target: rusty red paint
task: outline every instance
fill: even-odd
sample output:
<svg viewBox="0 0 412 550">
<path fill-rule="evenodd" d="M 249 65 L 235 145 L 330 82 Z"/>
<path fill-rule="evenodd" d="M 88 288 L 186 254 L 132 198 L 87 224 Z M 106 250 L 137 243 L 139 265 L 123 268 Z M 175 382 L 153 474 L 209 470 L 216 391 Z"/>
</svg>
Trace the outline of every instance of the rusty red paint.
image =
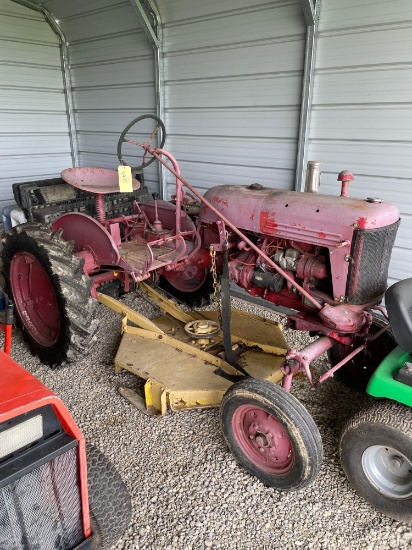
<svg viewBox="0 0 412 550">
<path fill-rule="evenodd" d="M 319 232 L 318 235 L 320 238 L 324 239 L 328 236 L 323 232 Z"/>
<path fill-rule="evenodd" d="M 260 229 L 262 232 L 266 232 L 270 231 L 272 232 L 276 232 L 277 225 L 273 212 L 271 216 L 268 211 L 264 211 L 260 213 L 260 222 L 259 220 Z"/>
<path fill-rule="evenodd" d="M 360 229 L 365 229 L 368 219 L 364 217 L 359 217 L 357 221 L 358 227 Z"/>
<path fill-rule="evenodd" d="M 213 196 L 215 197 L 211 198 L 211 202 L 212 202 L 225 205 L 227 208 L 229 205 L 228 200 L 226 200 L 218 196 Z"/>
</svg>

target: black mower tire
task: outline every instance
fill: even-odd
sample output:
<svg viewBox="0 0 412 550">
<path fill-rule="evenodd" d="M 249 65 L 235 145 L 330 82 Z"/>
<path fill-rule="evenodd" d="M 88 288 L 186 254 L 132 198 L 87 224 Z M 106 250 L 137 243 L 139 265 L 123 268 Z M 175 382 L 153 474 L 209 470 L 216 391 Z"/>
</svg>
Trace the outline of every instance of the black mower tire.
<svg viewBox="0 0 412 550">
<path fill-rule="evenodd" d="M 28 343 L 33 355 L 37 355 L 42 362 L 54 367 L 70 362 L 86 352 L 95 341 L 99 322 L 96 318 L 97 301 L 91 298 L 92 280 L 83 273 L 84 260 L 73 255 L 74 246 L 72 241 L 68 242 L 63 239 L 62 230 L 52 231 L 48 225 L 33 223 L 26 223 L 11 229 L 3 240 L 2 259 L 2 270 L 5 281 L 5 291 L 14 302 L 16 323 L 22 330 L 24 340 Z M 41 338 L 41 331 L 37 330 L 28 316 L 21 293 L 20 299 L 16 296 L 21 282 L 15 282 L 25 277 L 30 278 L 30 274 L 20 273 L 18 258 L 23 255 L 34 260 L 37 270 L 51 286 L 49 292 L 53 294 L 55 313 L 55 329 L 56 337 L 45 343 Z M 38 298 L 38 294 L 32 298 L 34 303 Z M 22 289 L 26 294 L 32 291 Z M 30 287 L 30 280 L 26 286 Z M 37 309 L 33 306 L 32 311 Z"/>
<path fill-rule="evenodd" d="M 222 401 L 220 412 L 220 424 L 227 444 L 238 463 L 246 469 L 250 474 L 255 476 L 266 486 L 285 491 L 292 491 L 300 489 L 312 483 L 320 470 L 323 458 L 323 447 L 321 437 L 315 422 L 304 406 L 292 395 L 276 384 L 262 379 L 249 378 L 236 383 L 228 389 Z M 247 437 L 246 417 L 239 417 L 239 411 L 248 410 L 247 414 L 254 415 L 254 406 L 259 417 L 261 410 L 269 422 L 275 422 L 274 426 L 280 425 L 275 436 L 274 454 L 268 458 L 267 468 L 252 441 L 258 440 L 256 435 Z M 290 447 L 291 460 L 287 464 L 288 456 L 284 461 L 285 469 L 276 471 L 276 454 L 279 447 L 279 438 L 286 436 L 290 441 L 285 440 Z M 265 418 L 263 422 L 252 426 L 259 432 L 260 426 L 264 430 Z M 269 432 L 265 432 L 269 442 Z"/>
<path fill-rule="evenodd" d="M 93 537 L 93 550 L 107 550 L 121 538 L 130 524 L 132 509 L 131 501 L 128 490 L 120 475 L 114 466 L 100 450 L 87 442 L 86 447 L 89 494 L 89 503 L 91 526 Z"/>
<path fill-rule="evenodd" d="M 370 505 L 382 513 L 398 521 L 411 524 L 412 520 L 412 409 L 402 404 L 387 400 L 379 400 L 367 409 L 362 410 L 349 420 L 342 431 L 339 448 L 341 463 L 348 479 L 359 495 L 365 499 Z"/>
<path fill-rule="evenodd" d="M 368 383 L 372 375 L 381 362 L 397 345 L 391 330 L 389 329 L 368 346 L 366 356 L 362 351 L 346 364 L 335 372 L 335 376 L 347 386 L 358 391 L 365 392 Z M 354 349 L 340 344 L 337 344 L 327 352 L 329 361 L 332 366 L 338 363 Z M 373 316 L 373 321 L 370 330 L 370 334 L 374 334 L 383 327 L 388 325 L 387 321 L 381 317 Z M 355 341 L 354 347 L 357 346 Z"/>
</svg>

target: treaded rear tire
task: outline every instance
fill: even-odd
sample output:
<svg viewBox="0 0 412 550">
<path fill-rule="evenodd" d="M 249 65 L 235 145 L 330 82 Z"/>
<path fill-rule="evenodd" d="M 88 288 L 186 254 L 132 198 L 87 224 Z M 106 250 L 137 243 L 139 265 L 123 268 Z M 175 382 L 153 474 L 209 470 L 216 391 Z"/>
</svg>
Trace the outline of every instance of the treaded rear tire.
<svg viewBox="0 0 412 550">
<path fill-rule="evenodd" d="M 87 443 L 86 448 L 88 475 L 90 516 L 93 535 L 93 550 L 107 550 L 120 539 L 126 530 L 130 522 L 132 511 L 132 507 L 128 489 L 114 466 L 101 451 L 92 445 Z"/>
<path fill-rule="evenodd" d="M 95 340 L 95 336 L 98 326 L 96 315 L 97 302 L 90 295 L 92 280 L 83 274 L 83 260 L 73 256 L 74 246 L 72 241 L 68 242 L 63 239 L 61 230 L 53 231 L 45 224 L 27 223 L 11 229 L 3 240 L 2 265 L 6 293 L 14 300 L 16 323 L 22 330 L 24 340 L 28 343 L 33 355 L 38 355 L 41 361 L 53 367 L 72 361 L 80 354 L 85 353 Z M 49 342 L 47 346 L 40 342 L 35 330 L 31 329 L 30 323 L 21 318 L 25 311 L 22 299 L 16 301 L 16 296 L 13 295 L 13 285 L 11 279 L 12 260 L 22 253 L 26 254 L 35 259 L 38 270 L 43 270 L 52 287 L 58 312 L 56 315 L 57 335 L 55 342 Z M 12 269 L 16 272 L 16 262 Z"/>
<path fill-rule="evenodd" d="M 412 411 L 410 407 L 393 401 L 385 400 L 380 400 L 370 407 L 359 412 L 348 421 L 341 434 L 339 448 L 342 466 L 348 479 L 359 495 L 379 511 L 388 516 L 402 522 L 412 523 L 412 496 L 407 494 L 412 492 Z M 393 456 L 398 460 L 397 453 L 403 462 L 402 468 L 396 465 L 392 473 L 392 464 L 385 458 Z M 374 449 L 379 450 L 376 454 L 377 459 L 373 461 L 367 458 Z M 395 484 L 397 473 L 403 474 L 399 479 L 400 483 Z M 400 497 L 395 495 L 395 490 L 401 490 Z M 407 472 L 409 462 L 409 474 Z M 385 483 L 389 478 L 389 484 Z M 369 468 L 371 464 L 374 469 Z"/>
<path fill-rule="evenodd" d="M 310 484 L 316 477 L 321 467 L 323 456 L 322 440 L 316 424 L 307 410 L 295 397 L 276 384 L 262 379 L 250 378 L 236 383 L 228 389 L 222 401 L 220 412 L 220 423 L 227 445 L 237 461 L 251 474 L 255 476 L 267 486 L 286 491 L 298 490 Z M 265 449 L 273 448 L 266 454 L 260 454 L 263 446 L 258 450 L 255 443 L 259 436 L 263 440 L 265 431 L 268 439 L 264 445 Z M 284 441 L 290 446 L 289 457 L 284 453 L 282 458 L 278 455 Z M 284 468 L 277 468 L 278 460 L 283 460 Z M 248 417 L 257 419 L 248 422 Z M 242 410 L 248 411 L 242 416 Z M 256 433 L 251 433 L 255 429 Z"/>
</svg>

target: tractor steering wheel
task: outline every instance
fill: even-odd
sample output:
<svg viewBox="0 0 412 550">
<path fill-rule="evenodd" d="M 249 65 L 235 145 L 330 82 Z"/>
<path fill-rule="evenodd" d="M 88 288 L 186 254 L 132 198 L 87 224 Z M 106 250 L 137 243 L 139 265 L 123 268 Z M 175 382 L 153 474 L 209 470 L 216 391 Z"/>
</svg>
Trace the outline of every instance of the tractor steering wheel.
<svg viewBox="0 0 412 550">
<path fill-rule="evenodd" d="M 159 117 L 151 114 L 144 114 L 134 119 L 125 127 L 120 136 L 117 147 L 117 154 L 120 164 L 124 165 L 128 164 L 123 160 L 122 149 L 124 143 L 129 143 L 142 146 L 146 144 L 150 145 L 151 141 L 160 130 L 159 144 L 157 148 L 162 149 L 165 142 L 166 134 L 165 125 Z M 126 136 L 130 129 L 139 122 L 145 119 L 153 119 L 157 123 L 147 142 L 141 144 L 131 140 L 126 139 Z M 133 167 L 134 169 L 139 170 L 145 168 L 152 163 L 156 159 L 153 156 L 149 161 L 145 161 L 146 149 L 143 155 L 143 162 L 137 167 Z"/>
</svg>

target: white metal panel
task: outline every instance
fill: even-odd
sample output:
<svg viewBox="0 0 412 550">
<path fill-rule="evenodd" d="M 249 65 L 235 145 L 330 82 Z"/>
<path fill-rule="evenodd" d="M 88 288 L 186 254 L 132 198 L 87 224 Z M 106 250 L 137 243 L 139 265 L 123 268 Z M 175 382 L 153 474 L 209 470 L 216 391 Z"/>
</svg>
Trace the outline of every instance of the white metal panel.
<svg viewBox="0 0 412 550">
<path fill-rule="evenodd" d="M 300 40 L 285 40 L 271 44 L 247 44 L 236 48 L 221 49 L 217 51 L 204 51 L 193 53 L 190 49 L 184 53 L 180 52 L 175 55 L 165 55 L 165 68 L 166 92 L 170 86 L 184 82 L 207 81 L 218 84 L 219 79 L 238 77 L 243 84 L 247 78 L 253 82 L 256 76 L 258 77 L 271 74 L 275 77 L 282 78 L 289 73 L 295 75 L 297 71 L 302 75 L 303 71 L 304 48 L 303 33 Z M 269 104 L 273 104 L 275 94 L 282 88 L 283 80 L 273 87 L 273 93 L 268 98 Z M 259 87 L 258 81 L 255 87 Z M 249 99 L 253 101 L 253 97 Z"/>
<path fill-rule="evenodd" d="M 412 190 L 411 185 L 412 163 L 412 111 L 411 96 L 412 74 L 412 3 L 408 0 L 346 0 L 329 0 L 322 2 L 321 9 L 310 134 L 309 158 L 323 161 L 322 190 L 339 195 L 339 183 L 335 180 L 339 171 L 345 169 L 353 171 L 356 179 L 350 185 L 350 194 L 357 197 L 378 196 L 399 206 L 402 219 L 390 268 L 390 281 L 412 276 L 412 247 L 410 239 L 412 212 Z"/>
<path fill-rule="evenodd" d="M 379 26 L 386 23 L 408 21 L 412 20 L 412 3 L 408 0 L 344 0 L 328 0 L 322 2 L 322 9 L 320 21 L 320 30 L 324 31 L 340 27 L 348 29 L 361 26 Z"/>
<path fill-rule="evenodd" d="M 166 128 L 170 132 L 165 145 L 177 158 L 184 176 L 202 190 L 221 183 L 251 183 L 256 181 L 272 187 L 293 188 L 299 119 L 306 29 L 300 1 L 294 0 L 263 1 L 227 0 L 204 2 L 200 0 L 159 0 L 158 4 L 164 27 L 164 64 Z M 169 195 L 173 194 L 174 177 L 167 176 Z"/>
<path fill-rule="evenodd" d="M 40 2 L 49 12 L 55 15 L 59 20 L 73 16 L 77 16 L 84 13 L 95 11 L 99 9 L 104 10 L 102 9 L 110 8 L 118 4 L 125 4 L 128 0 L 72 0 L 68 1 L 54 0 L 44 0 Z"/>
<path fill-rule="evenodd" d="M 206 2 L 196 2 L 195 13 L 193 11 L 193 0 L 176 0 L 168 1 L 166 0 L 162 2 L 156 2 L 161 9 L 161 16 L 164 24 L 168 24 L 173 23 L 177 24 L 181 21 L 189 20 L 194 17 L 197 21 L 203 18 L 214 19 L 220 18 L 220 14 L 224 14 L 228 15 L 232 12 L 238 14 L 245 11 L 250 12 L 252 6 L 256 6 L 273 5 L 273 0 L 262 0 L 259 2 L 252 2 L 249 0 L 225 0 L 223 3 L 222 0 L 209 0 Z"/>
<path fill-rule="evenodd" d="M 168 54 L 179 51 L 198 51 L 203 49 L 214 50 L 221 48 L 236 48 L 251 42 L 263 43 L 267 42 L 271 43 L 275 40 L 279 41 L 283 38 L 290 40 L 297 36 L 299 40 L 304 31 L 301 4 L 299 0 L 288 0 L 265 5 L 250 2 L 250 9 L 241 12 L 233 11 L 222 13 L 226 2 L 220 2 L 218 12 L 207 18 L 197 18 L 197 2 L 192 3 L 191 7 L 192 19 L 165 24 L 164 28 L 165 34 L 164 47 Z"/>
<path fill-rule="evenodd" d="M 17 182 L 58 176 L 62 169 L 72 165 L 60 56 L 59 41 L 41 14 L 21 6 L 9 0 L 0 0 L 0 206 L 14 202 L 11 185 Z"/>
</svg>

